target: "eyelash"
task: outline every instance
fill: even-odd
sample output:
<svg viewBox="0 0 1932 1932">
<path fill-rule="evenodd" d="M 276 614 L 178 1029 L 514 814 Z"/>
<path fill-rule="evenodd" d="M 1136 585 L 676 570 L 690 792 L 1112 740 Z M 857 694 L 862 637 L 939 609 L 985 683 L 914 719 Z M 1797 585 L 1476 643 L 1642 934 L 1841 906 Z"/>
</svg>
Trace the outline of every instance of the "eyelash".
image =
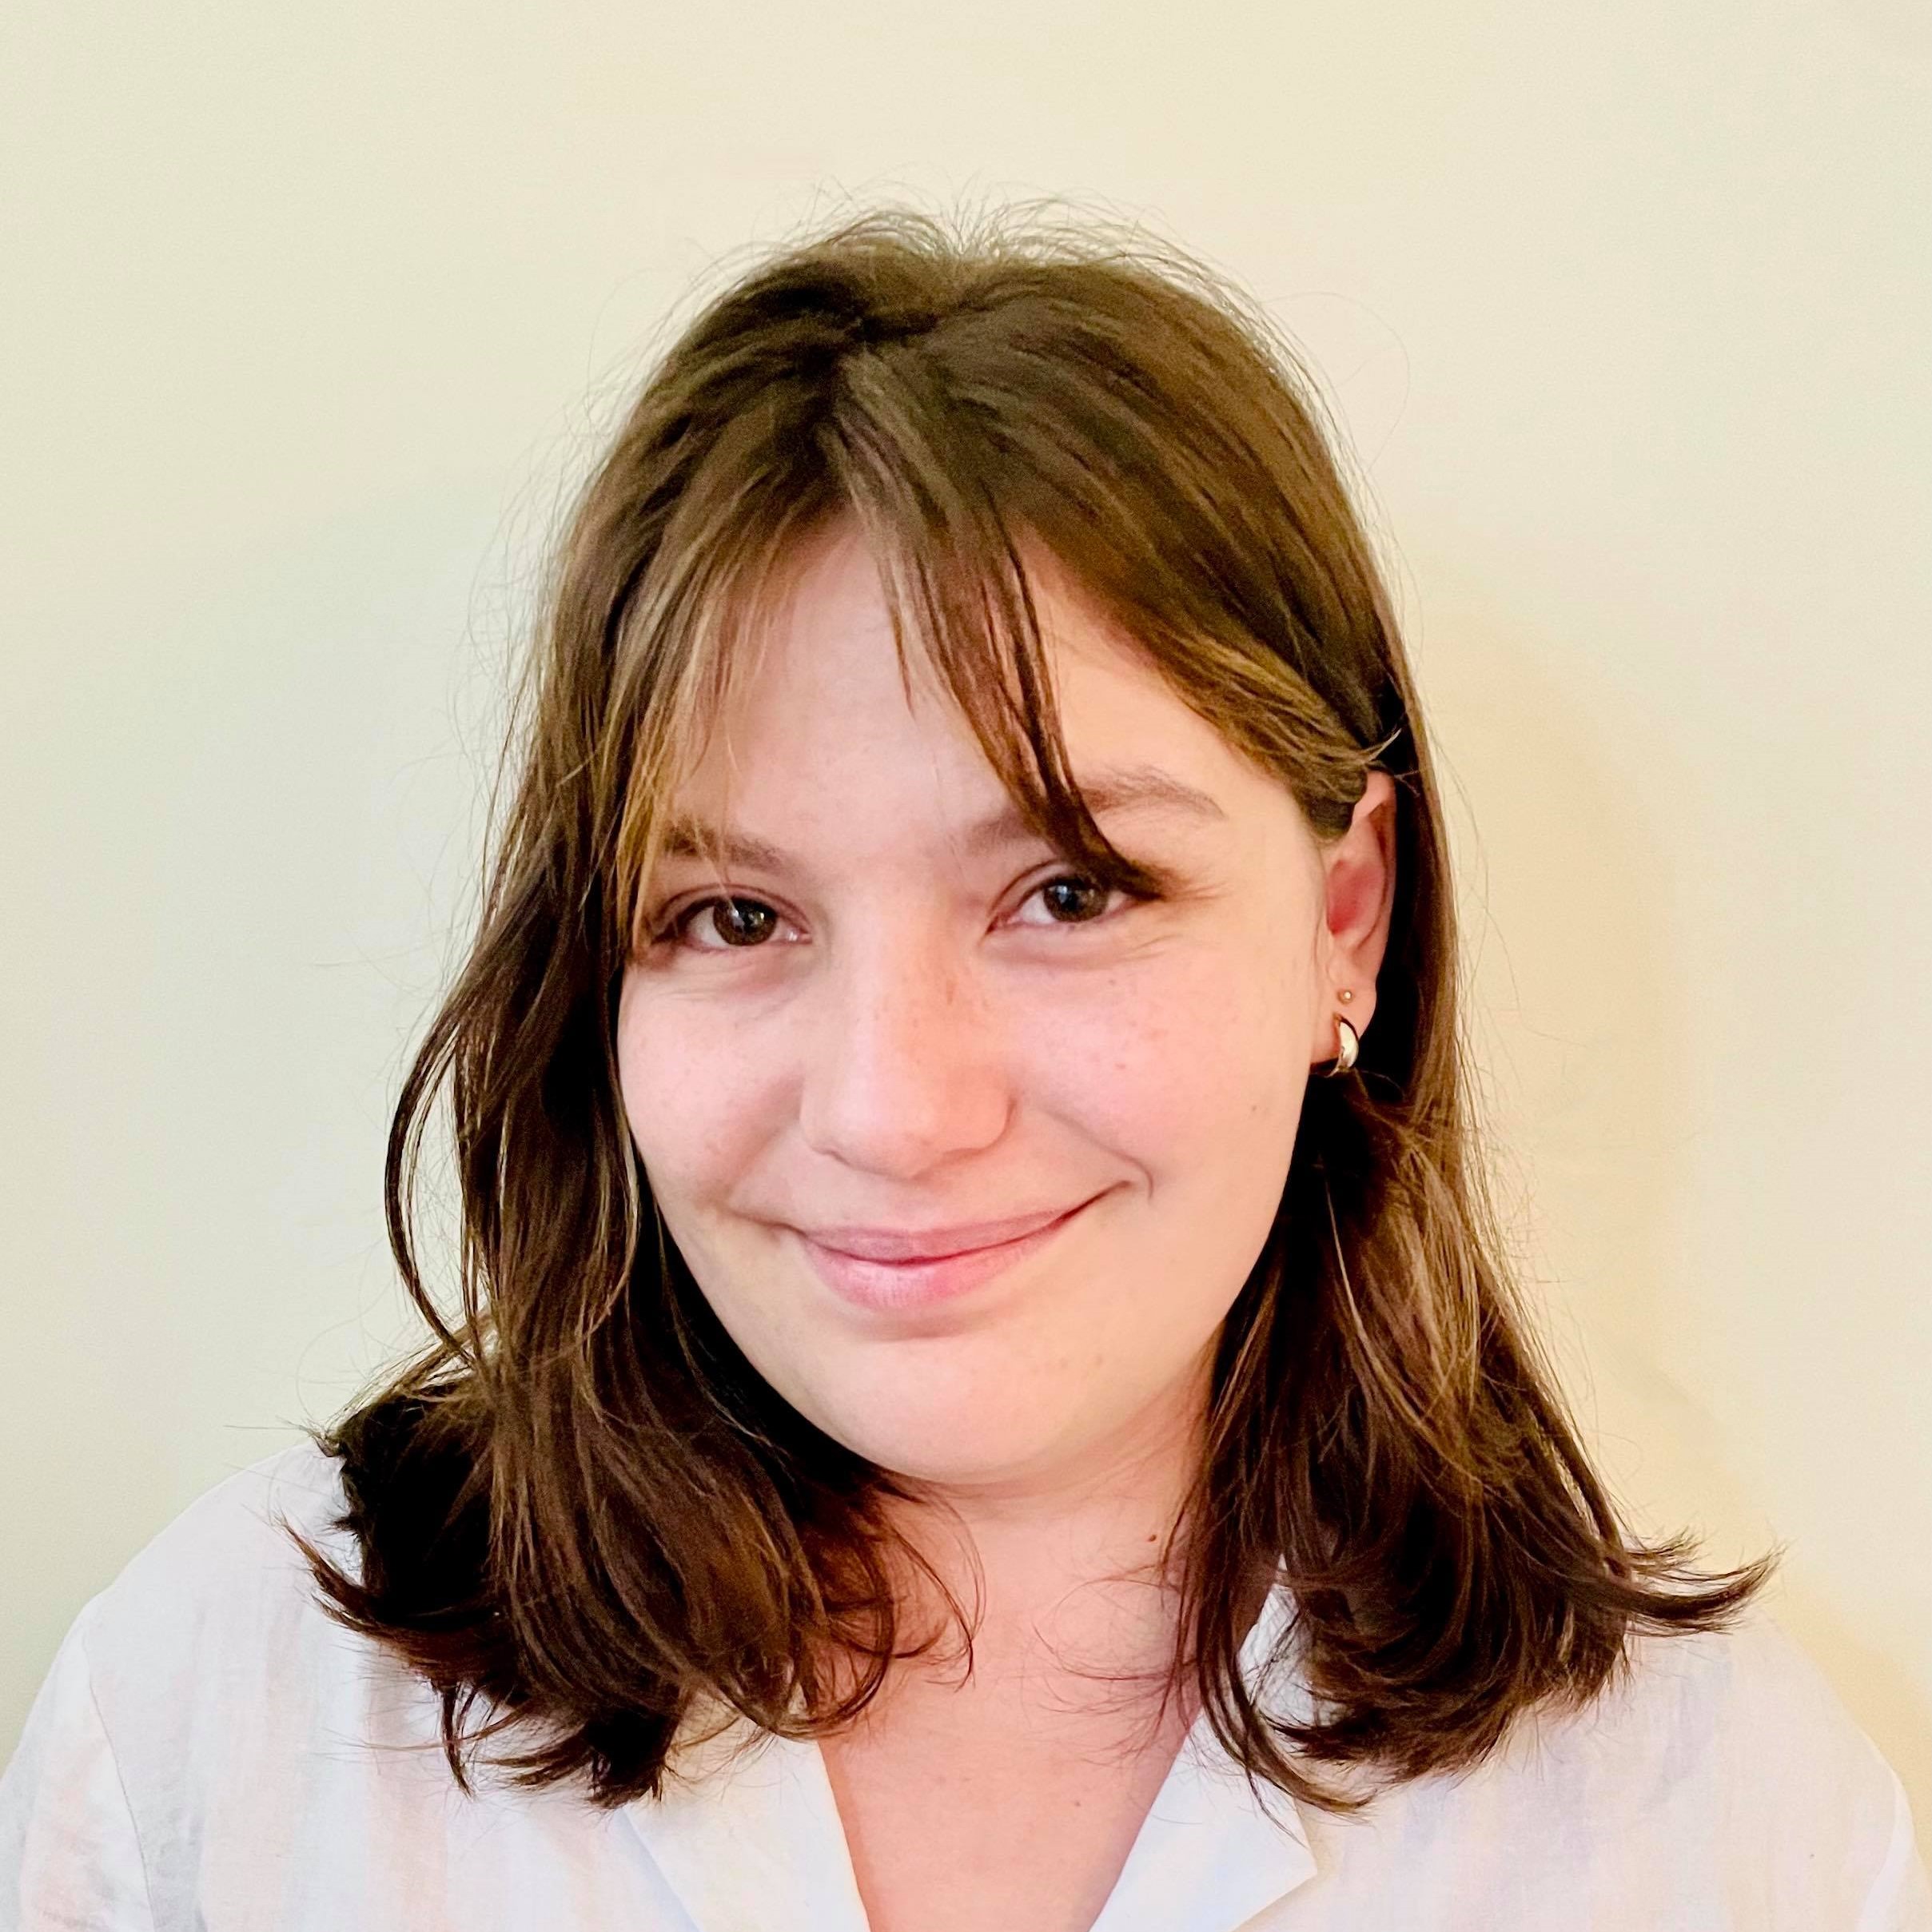
<svg viewBox="0 0 1932 1932">
<path fill-rule="evenodd" d="M 715 906 L 732 902 L 775 910 L 747 894 L 715 894 L 686 905 L 667 918 L 660 918 L 651 934 L 651 944 L 677 943 L 680 950 L 704 953 L 732 954 L 764 950 L 762 945 L 737 947 L 723 945 L 708 946 L 684 946 L 681 935 L 695 916 Z M 1094 926 L 1109 922 L 1123 911 L 1157 894 L 1137 897 L 1121 888 L 1105 888 L 1089 875 L 1065 870 L 1042 881 L 1029 891 L 1022 905 L 1052 886 L 1070 881 L 1107 890 L 1112 897 L 1123 902 L 1091 918 L 1053 922 L 1069 930 Z"/>
</svg>

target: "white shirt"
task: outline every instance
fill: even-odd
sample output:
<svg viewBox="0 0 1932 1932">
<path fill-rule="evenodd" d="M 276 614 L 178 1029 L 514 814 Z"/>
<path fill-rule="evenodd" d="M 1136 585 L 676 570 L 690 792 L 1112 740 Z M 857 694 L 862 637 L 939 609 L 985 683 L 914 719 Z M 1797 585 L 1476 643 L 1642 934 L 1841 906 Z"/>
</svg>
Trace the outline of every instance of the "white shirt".
<svg viewBox="0 0 1932 1932">
<path fill-rule="evenodd" d="M 435 1695 L 379 1647 L 327 1619 L 277 1516 L 342 1554 L 336 1464 L 304 1444 L 244 1470 L 193 1504 L 82 1611 L 56 1657 L 0 1788 L 0 1927 L 42 1932 L 865 1932 L 865 1919 L 831 1787 L 816 1745 L 771 1739 L 751 1759 L 610 1812 L 568 1789 L 520 1794 L 495 1778 L 464 1799 L 437 1750 Z M 1635 1675 L 1579 1717 L 1532 1719 L 1474 1771 L 1392 1787 L 1356 1819 L 1337 1818 L 1268 1791 L 1272 1817 L 1199 1725 L 1157 1796 L 1093 1932 L 1927 1932 L 1932 1903 L 1899 1780 L 1804 1655 L 1760 1612 L 1728 1635 L 1639 1639 Z M 1250 1669 L 1290 1608 L 1284 1591 L 1269 1606 L 1244 1653 Z"/>
</svg>

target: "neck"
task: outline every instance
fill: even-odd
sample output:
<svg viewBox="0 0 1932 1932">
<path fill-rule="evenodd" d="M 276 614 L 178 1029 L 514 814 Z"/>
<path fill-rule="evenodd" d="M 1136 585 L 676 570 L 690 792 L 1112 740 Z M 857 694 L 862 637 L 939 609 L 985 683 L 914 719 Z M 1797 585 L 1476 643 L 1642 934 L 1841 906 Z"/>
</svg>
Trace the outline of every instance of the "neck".
<svg viewBox="0 0 1932 1932">
<path fill-rule="evenodd" d="M 899 1479 L 906 1496 L 887 1501 L 887 1518 L 974 1623 L 973 1683 L 991 1687 L 1018 1680 L 1071 1683 L 1091 1672 L 1098 1693 L 1108 1679 L 1164 1681 L 1173 1655 L 1180 1607 L 1174 1574 L 1181 1520 L 1204 1454 L 1209 1363 L 1203 1360 L 1155 1403 L 1109 1436 L 1053 1461 L 966 1483 L 928 1484 Z M 901 1602 L 906 1630 L 923 1635 L 946 1620 L 944 1599 L 932 1579 L 909 1568 Z M 896 1667 L 899 1678 L 959 1683 L 960 1646 L 946 1639 L 927 1656 Z"/>
</svg>

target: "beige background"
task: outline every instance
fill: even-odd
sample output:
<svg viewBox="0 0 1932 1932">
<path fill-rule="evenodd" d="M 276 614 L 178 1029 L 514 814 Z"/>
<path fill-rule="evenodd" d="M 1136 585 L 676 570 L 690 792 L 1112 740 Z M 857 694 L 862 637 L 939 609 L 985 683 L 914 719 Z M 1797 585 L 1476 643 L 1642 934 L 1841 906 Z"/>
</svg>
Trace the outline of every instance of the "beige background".
<svg viewBox="0 0 1932 1932">
<path fill-rule="evenodd" d="M 1932 1839 L 1932 1341 L 1927 1330 L 1927 719 L 1932 37 L 1921 0 L 1261 4 L 667 5 L 139 6 L 43 0 L 5 10 L 0 160 L 0 1752 L 78 1605 L 189 1497 L 339 1405 L 402 1331 L 379 1229 L 380 1140 L 405 1049 L 448 962 L 474 850 L 492 705 L 540 536 L 666 313 L 797 222 L 882 194 L 938 205 L 1058 193 L 1153 224 L 1245 279 L 1319 363 L 1358 459 L 1457 793 L 1484 1048 L 1528 1265 L 1610 1476 L 1650 1528 L 1697 1527 L 1726 1560 L 1782 1538 L 1789 1552 L 1776 1607 L 1905 1776 Z"/>
</svg>

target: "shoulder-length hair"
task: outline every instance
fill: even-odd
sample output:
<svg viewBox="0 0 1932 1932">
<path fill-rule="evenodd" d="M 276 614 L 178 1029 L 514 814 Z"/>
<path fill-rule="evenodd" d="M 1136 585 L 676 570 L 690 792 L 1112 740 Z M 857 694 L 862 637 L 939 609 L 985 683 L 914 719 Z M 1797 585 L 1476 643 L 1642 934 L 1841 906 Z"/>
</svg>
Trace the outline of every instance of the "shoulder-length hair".
<svg viewBox="0 0 1932 1932">
<path fill-rule="evenodd" d="M 659 1792 L 671 1747 L 707 1711 L 788 1736 L 820 1735 L 855 1718 L 904 1647 L 891 1587 L 905 1558 L 880 1507 L 891 1480 L 805 1421 L 753 1371 L 715 1318 L 656 1215 L 619 1101 L 615 1007 L 673 793 L 755 653 L 761 601 L 800 539 L 835 516 L 854 518 L 882 567 L 898 651 L 924 651 L 1028 823 L 1096 881 L 1133 894 L 1148 882 L 1102 835 L 1070 781 L 1022 549 L 1042 545 L 1137 643 L 1177 695 L 1290 789 L 1317 839 L 1340 835 L 1372 769 L 1391 774 L 1397 796 L 1396 905 L 1371 1028 L 1353 1075 L 1312 1081 L 1275 1222 L 1220 1336 L 1205 1456 L 1169 1560 L 1181 1611 L 1169 1691 L 1187 1684 L 1236 1760 L 1292 1797 L 1338 1811 L 1362 1803 L 1310 1774 L 1323 1762 L 1406 1778 L 1476 1762 L 1531 1706 L 1583 1707 L 1627 1667 L 1632 1631 L 1719 1627 L 1760 1587 L 1774 1559 L 1713 1575 L 1691 1568 L 1691 1540 L 1633 1541 L 1589 1462 L 1509 1281 L 1468 1104 L 1448 856 L 1432 758 L 1389 602 L 1297 361 L 1252 301 L 1179 249 L 1102 224 L 993 219 L 976 227 L 887 209 L 768 254 L 705 307 L 659 360 L 583 492 L 558 550 L 473 946 L 408 1071 L 389 1135 L 385 1191 L 391 1245 L 433 1340 L 321 1440 L 342 1462 L 354 1565 L 304 1546 L 332 1614 L 396 1652 L 440 1692 L 443 1747 L 460 1784 L 488 1738 L 519 1727 L 523 1746 L 493 1761 L 531 1786 L 580 1776 L 600 1804 Z M 445 1088 L 461 1199 L 460 1312 L 441 1313 L 419 1269 L 415 1209 L 420 1138 Z M 1268 1708 L 1240 1656 L 1258 1587 L 1280 1578 L 1295 1605 L 1274 1661 L 1306 1687 L 1306 1723 Z"/>
</svg>

